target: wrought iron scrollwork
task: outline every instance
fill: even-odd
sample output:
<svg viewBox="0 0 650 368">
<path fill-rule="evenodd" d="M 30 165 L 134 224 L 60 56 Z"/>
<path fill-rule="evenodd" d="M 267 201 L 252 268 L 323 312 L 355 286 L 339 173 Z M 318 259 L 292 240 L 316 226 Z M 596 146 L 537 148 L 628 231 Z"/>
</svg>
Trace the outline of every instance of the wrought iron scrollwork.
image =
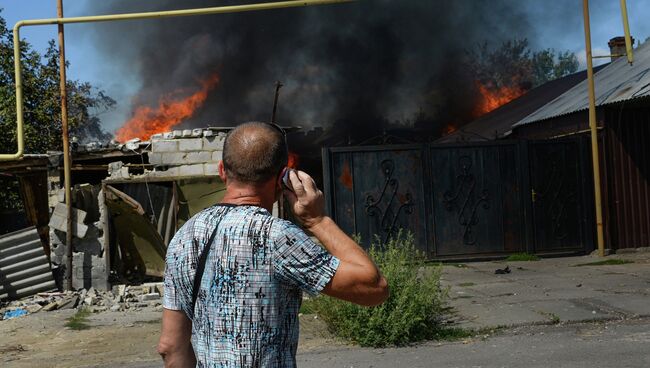
<svg viewBox="0 0 650 368">
<path fill-rule="evenodd" d="M 545 181 L 544 186 L 537 195 L 544 204 L 545 214 L 551 222 L 551 231 L 555 240 L 563 240 L 569 236 L 569 225 L 567 207 L 570 204 L 575 204 L 577 193 L 567 189 L 567 179 L 564 159 L 562 153 L 557 151 L 549 155 L 551 159 L 550 172 L 545 173 L 544 177 Z"/>
<path fill-rule="evenodd" d="M 398 192 L 399 188 L 399 181 L 393 177 L 395 167 L 393 160 L 383 160 L 380 165 L 384 176 L 384 183 L 380 195 L 376 200 L 373 194 L 367 195 L 365 199 L 365 211 L 368 216 L 373 217 L 380 217 L 380 230 L 384 233 L 383 240 L 385 242 L 398 231 L 397 223 L 401 214 L 412 214 L 413 210 L 413 204 L 412 195 L 408 192 L 400 196 Z"/>
<path fill-rule="evenodd" d="M 457 187 L 444 193 L 443 200 L 446 209 L 451 212 L 456 212 L 458 224 L 464 228 L 463 237 L 463 243 L 467 245 L 474 245 L 478 241 L 474 232 L 474 227 L 479 223 L 478 210 L 481 206 L 485 209 L 489 209 L 489 196 L 487 190 L 478 191 L 476 180 L 471 171 L 472 165 L 472 159 L 468 156 L 461 156 L 458 161 L 460 173 L 456 177 L 457 183 Z"/>
</svg>

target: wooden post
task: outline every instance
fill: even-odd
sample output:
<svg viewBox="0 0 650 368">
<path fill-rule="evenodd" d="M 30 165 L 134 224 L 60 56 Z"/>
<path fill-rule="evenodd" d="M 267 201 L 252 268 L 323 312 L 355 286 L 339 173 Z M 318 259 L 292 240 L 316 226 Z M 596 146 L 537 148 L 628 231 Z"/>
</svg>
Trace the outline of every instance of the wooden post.
<svg viewBox="0 0 650 368">
<path fill-rule="evenodd" d="M 73 237 L 72 230 L 73 232 L 71 177 L 71 163 L 68 126 L 67 95 L 66 81 L 67 83 L 66 69 L 64 25 L 59 23 L 58 27 L 59 47 L 60 89 L 61 97 L 61 110 L 62 132 L 64 167 L 64 176 L 65 200 L 67 211 L 66 241 L 67 257 L 66 261 L 65 286 L 66 290 L 72 290 L 72 279 Z M 63 9 L 63 0 L 57 0 L 57 18 L 64 18 Z"/>
</svg>

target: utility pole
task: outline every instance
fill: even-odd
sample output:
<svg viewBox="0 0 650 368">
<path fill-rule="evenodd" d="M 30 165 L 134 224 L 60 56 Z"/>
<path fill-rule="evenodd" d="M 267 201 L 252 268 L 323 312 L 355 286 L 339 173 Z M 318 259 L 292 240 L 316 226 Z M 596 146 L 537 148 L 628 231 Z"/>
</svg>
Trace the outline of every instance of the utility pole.
<svg viewBox="0 0 650 368">
<path fill-rule="evenodd" d="M 73 230 L 71 180 L 71 163 L 69 139 L 68 122 L 67 89 L 66 84 L 67 80 L 66 69 L 64 25 L 59 23 L 58 27 L 59 49 L 60 85 L 61 103 L 62 138 L 63 144 L 64 172 L 65 201 L 67 210 L 66 237 L 66 257 L 65 290 L 72 290 L 73 240 Z M 63 0 L 57 0 L 57 18 L 64 18 L 63 9 Z"/>
</svg>

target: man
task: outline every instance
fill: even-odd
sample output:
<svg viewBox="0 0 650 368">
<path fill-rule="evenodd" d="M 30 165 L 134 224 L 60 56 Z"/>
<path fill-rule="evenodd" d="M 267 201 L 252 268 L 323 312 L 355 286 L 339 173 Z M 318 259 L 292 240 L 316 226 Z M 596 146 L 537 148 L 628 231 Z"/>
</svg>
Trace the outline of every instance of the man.
<svg viewBox="0 0 650 368">
<path fill-rule="evenodd" d="M 304 172 L 291 170 L 284 191 L 294 213 L 304 228 L 316 236 L 326 249 L 316 244 L 297 225 L 271 216 L 272 206 L 283 190 L 282 177 L 286 169 L 288 154 L 284 132 L 277 126 L 264 123 L 246 123 L 229 132 L 224 144 L 223 159 L 219 164 L 219 175 L 227 186 L 223 202 L 201 212 L 188 221 L 176 234 L 168 247 L 165 271 L 162 331 L 158 349 L 167 367 L 294 367 L 298 338 L 298 315 L 303 291 L 313 294 L 322 293 L 365 306 L 380 305 L 388 296 L 387 283 L 366 253 L 323 212 L 324 198 L 311 177 Z M 194 279 L 202 252 L 208 252 L 194 308 L 192 301 Z"/>
</svg>

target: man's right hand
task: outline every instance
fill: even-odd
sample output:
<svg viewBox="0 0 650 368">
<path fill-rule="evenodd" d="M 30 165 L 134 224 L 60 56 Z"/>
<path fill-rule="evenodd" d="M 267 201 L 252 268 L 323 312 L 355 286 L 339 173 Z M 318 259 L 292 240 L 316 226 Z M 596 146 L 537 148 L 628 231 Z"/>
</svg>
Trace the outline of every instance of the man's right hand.
<svg viewBox="0 0 650 368">
<path fill-rule="evenodd" d="M 289 190 L 284 190 L 284 194 L 291 206 L 293 213 L 305 228 L 310 229 L 320 223 L 324 217 L 324 197 L 322 192 L 318 189 L 314 180 L 307 173 L 297 170 L 291 170 L 289 173 Z"/>
</svg>

